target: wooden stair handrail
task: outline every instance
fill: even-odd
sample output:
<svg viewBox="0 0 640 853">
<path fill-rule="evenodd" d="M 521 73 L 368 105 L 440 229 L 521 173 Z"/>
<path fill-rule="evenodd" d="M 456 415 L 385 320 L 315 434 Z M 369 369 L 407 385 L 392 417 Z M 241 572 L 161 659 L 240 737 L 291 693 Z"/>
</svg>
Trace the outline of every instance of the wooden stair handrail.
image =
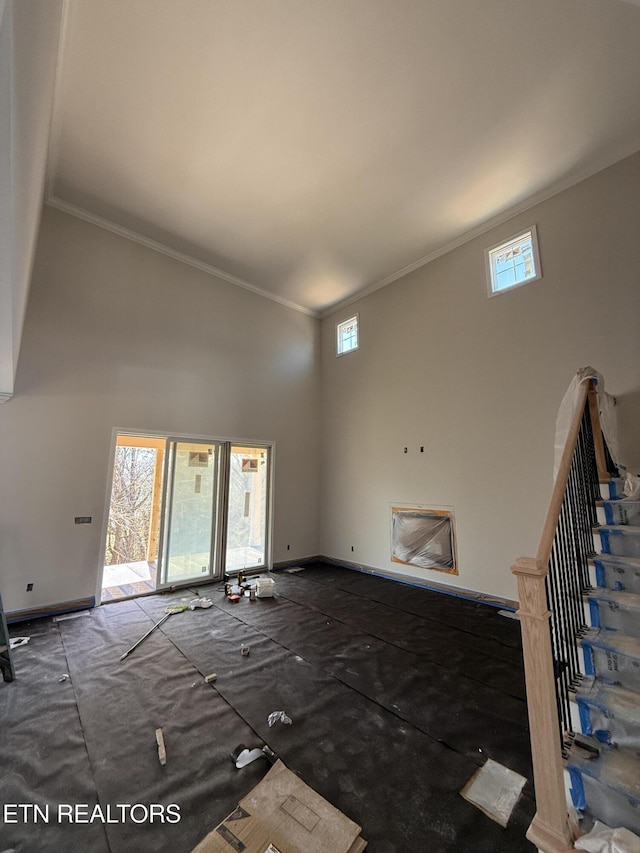
<svg viewBox="0 0 640 853">
<path fill-rule="evenodd" d="M 596 393 L 593 384 L 593 380 L 589 379 L 582 382 L 579 387 L 577 399 L 567 435 L 562 455 L 556 476 L 553 490 L 543 527 L 536 554 L 536 560 L 548 568 L 551 551 L 569 478 L 572 462 L 585 409 L 590 392 Z M 597 423 L 593 422 L 594 411 L 590 405 L 590 411 L 594 434 L 599 431 L 602 444 L 601 432 L 598 418 Z M 597 402 L 594 414 L 598 417 Z M 604 451 L 601 452 L 604 460 Z"/>
<path fill-rule="evenodd" d="M 587 406 L 591 417 L 599 480 L 608 479 L 595 387 L 592 379 L 585 379 L 580 385 L 547 513 L 535 558 L 519 558 L 511 569 L 517 578 L 520 608 L 518 612 L 521 622 L 527 698 L 537 811 L 526 835 L 543 853 L 566 853 L 573 850 L 574 835 L 569 824 L 563 773 L 564 765 L 558 734 L 560 730 L 549 620 L 551 615 L 548 609 L 545 581 L 549 570 L 549 561 L 584 413 Z"/>
</svg>

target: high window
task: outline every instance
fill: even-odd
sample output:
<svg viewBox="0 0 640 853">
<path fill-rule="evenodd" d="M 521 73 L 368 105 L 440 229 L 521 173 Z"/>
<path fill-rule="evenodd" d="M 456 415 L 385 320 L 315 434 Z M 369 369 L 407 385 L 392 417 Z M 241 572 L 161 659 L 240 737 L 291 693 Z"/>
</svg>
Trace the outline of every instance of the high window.
<svg viewBox="0 0 640 853">
<path fill-rule="evenodd" d="M 490 296 L 503 292 L 540 278 L 541 272 L 536 230 L 534 225 L 525 231 L 496 246 L 486 250 L 487 277 Z"/>
<path fill-rule="evenodd" d="M 336 328 L 337 336 L 337 355 L 343 355 L 358 348 L 358 316 L 357 314 L 344 321 L 337 324 Z"/>
</svg>

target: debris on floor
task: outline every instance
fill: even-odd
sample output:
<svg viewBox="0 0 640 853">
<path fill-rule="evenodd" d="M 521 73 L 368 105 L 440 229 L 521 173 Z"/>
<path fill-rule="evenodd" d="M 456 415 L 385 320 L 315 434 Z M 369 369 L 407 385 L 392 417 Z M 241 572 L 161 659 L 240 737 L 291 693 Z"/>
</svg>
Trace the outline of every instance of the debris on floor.
<svg viewBox="0 0 640 853">
<path fill-rule="evenodd" d="M 499 615 L 508 618 L 517 620 L 521 619 L 517 612 L 509 610 L 501 609 L 497 611 Z"/>
<path fill-rule="evenodd" d="M 257 598 L 273 597 L 274 593 L 275 581 L 271 578 L 258 578 L 256 582 L 256 592 Z"/>
<path fill-rule="evenodd" d="M 213 601 L 206 597 L 197 598 L 190 602 L 189 607 L 190 610 L 194 610 L 197 608 L 207 609 L 213 606 Z"/>
<path fill-rule="evenodd" d="M 250 653 L 250 647 L 247 645 L 243 645 L 241 648 L 241 652 L 242 656 L 248 656 Z"/>
<path fill-rule="evenodd" d="M 64 673 L 58 678 L 58 682 L 62 683 L 63 682 L 67 681 L 70 677 L 68 673 Z"/>
<path fill-rule="evenodd" d="M 54 616 L 51 618 L 54 623 L 91 615 L 91 610 L 85 610 Z"/>
<path fill-rule="evenodd" d="M 267 721 L 270 728 L 277 722 L 282 722 L 283 724 L 292 725 L 292 720 L 284 711 L 280 710 L 281 711 L 275 711 L 270 714 Z"/>
<path fill-rule="evenodd" d="M 175 604 L 170 604 L 165 607 L 165 613 L 169 615 L 178 613 L 183 612 L 190 609 L 190 603 L 177 603 Z"/>
<path fill-rule="evenodd" d="M 216 673 L 212 673 L 206 676 L 205 677 L 205 681 L 206 683 L 210 683 L 214 682 L 217 678 L 217 674 Z"/>
<path fill-rule="evenodd" d="M 158 756 L 160 764 L 164 766 L 167 762 L 166 751 L 162 729 L 158 728 L 155 733 L 158 750 Z"/>
<path fill-rule="evenodd" d="M 196 846 L 191 853 L 227 853 L 231 848 L 249 853 L 296 850 L 306 853 L 359 853 L 366 848 L 366 842 L 360 837 L 361 828 L 307 785 L 278 759 L 261 782 L 241 800 L 237 808 Z"/>
<path fill-rule="evenodd" d="M 489 758 L 481 769 L 474 773 L 461 792 L 462 797 L 474 805 L 502 826 L 506 827 L 512 812 L 520 796 L 526 780 L 523 776 Z"/>
<path fill-rule="evenodd" d="M 231 753 L 231 757 L 234 762 L 237 769 L 241 769 L 256 760 L 263 757 L 267 758 L 272 765 L 277 759 L 276 754 L 266 745 L 250 749 L 243 744 L 241 744 Z"/>
<path fill-rule="evenodd" d="M 10 649 L 14 649 L 26 644 L 30 641 L 30 637 L 16 637 L 10 639 Z"/>
<path fill-rule="evenodd" d="M 587 851 L 591 853 L 640 853 L 640 838 L 629 830 L 625 828 L 611 828 L 597 820 L 590 832 L 578 839 L 575 843 L 575 849 Z"/>
<path fill-rule="evenodd" d="M 132 646 L 124 653 L 120 656 L 119 660 L 122 661 L 138 647 L 145 639 L 165 622 L 172 614 L 172 612 L 166 612 L 164 616 L 157 622 Z"/>
</svg>

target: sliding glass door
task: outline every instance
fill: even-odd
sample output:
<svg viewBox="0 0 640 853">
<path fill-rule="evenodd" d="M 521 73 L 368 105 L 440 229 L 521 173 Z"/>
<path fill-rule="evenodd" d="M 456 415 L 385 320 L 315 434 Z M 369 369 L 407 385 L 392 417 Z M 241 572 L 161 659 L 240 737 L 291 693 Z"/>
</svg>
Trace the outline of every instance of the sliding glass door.
<svg viewBox="0 0 640 853">
<path fill-rule="evenodd" d="M 221 513 L 220 499 L 222 442 L 186 441 L 169 439 L 166 457 L 166 487 L 164 503 L 160 582 L 157 586 L 164 587 L 217 577 L 220 573 L 219 549 Z"/>
<path fill-rule="evenodd" d="M 243 569 L 261 567 L 265 566 L 267 561 L 269 503 L 270 450 L 268 446 L 231 445 L 230 449 L 228 491 L 228 513 L 226 529 L 226 570 L 231 572 Z"/>
<path fill-rule="evenodd" d="M 269 561 L 271 445 L 238 444 L 228 441 L 212 441 L 169 438 L 166 444 L 161 539 L 157 588 L 164 588 L 201 581 L 220 579 L 223 571 L 234 572 L 245 569 L 267 568 Z"/>
</svg>

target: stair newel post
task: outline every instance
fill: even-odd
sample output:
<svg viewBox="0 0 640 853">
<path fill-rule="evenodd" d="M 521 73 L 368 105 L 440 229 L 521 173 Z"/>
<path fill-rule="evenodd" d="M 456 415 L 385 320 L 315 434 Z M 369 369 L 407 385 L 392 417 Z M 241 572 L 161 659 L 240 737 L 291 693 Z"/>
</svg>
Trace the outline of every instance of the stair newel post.
<svg viewBox="0 0 640 853">
<path fill-rule="evenodd" d="M 550 629 L 550 618 L 545 587 L 547 565 L 533 558 L 519 558 L 511 570 L 517 577 L 520 608 L 518 612 L 521 624 L 530 733 L 537 811 L 534 819 L 527 833 L 529 840 L 546 853 L 562 853 L 573 850 L 573 839 L 569 825 L 563 774 L 563 766 Z"/>
</svg>

